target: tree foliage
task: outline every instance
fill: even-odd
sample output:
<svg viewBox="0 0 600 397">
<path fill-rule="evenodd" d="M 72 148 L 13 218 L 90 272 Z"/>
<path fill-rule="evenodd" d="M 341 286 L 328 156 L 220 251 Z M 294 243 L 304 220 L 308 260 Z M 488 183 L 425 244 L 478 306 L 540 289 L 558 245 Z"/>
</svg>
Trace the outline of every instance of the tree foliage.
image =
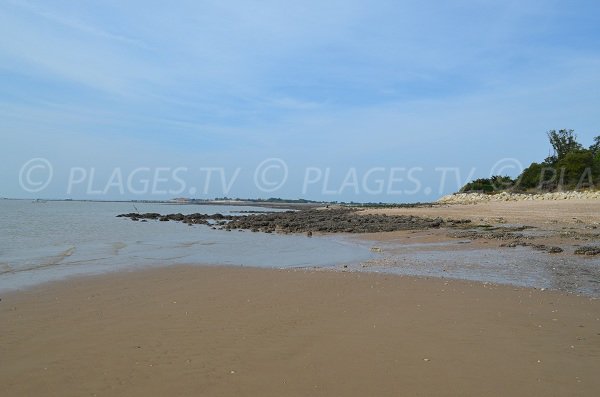
<svg viewBox="0 0 600 397">
<path fill-rule="evenodd" d="M 547 131 L 547 135 L 552 146 L 554 150 L 557 160 L 560 160 L 570 152 L 576 150 L 582 149 L 582 147 L 577 141 L 577 137 L 573 129 L 562 129 L 558 131 L 554 130 Z"/>
<path fill-rule="evenodd" d="M 563 129 L 558 131 L 550 130 L 547 134 L 551 145 L 554 150 L 554 155 L 549 157 L 541 164 L 533 163 L 523 171 L 515 185 L 518 190 L 537 189 L 535 190 L 576 189 L 595 187 L 600 181 L 600 136 L 594 138 L 594 143 L 586 150 L 578 141 L 573 129 Z"/>
<path fill-rule="evenodd" d="M 501 176 L 497 175 L 489 178 L 482 178 L 478 179 L 466 184 L 461 190 L 461 192 L 480 192 L 489 193 L 506 190 L 512 187 L 514 183 L 513 179 L 507 176 Z"/>
<path fill-rule="evenodd" d="M 555 154 L 548 157 L 541 163 L 532 163 L 514 180 L 507 176 L 494 176 L 490 178 L 481 178 L 468 183 L 462 188 L 460 192 L 480 192 L 491 193 L 508 190 L 519 191 L 541 191 L 566 190 L 588 188 L 600 188 L 600 136 L 595 137 L 591 146 L 586 150 L 578 141 L 574 130 L 570 129 L 548 130 L 547 135 Z"/>
<path fill-rule="evenodd" d="M 544 165 L 534 162 L 528 167 L 524 170 L 518 179 L 518 186 L 522 189 L 531 189 L 540 187 L 541 178 L 543 177 L 543 173 Z"/>
<path fill-rule="evenodd" d="M 594 157 L 600 156 L 600 136 L 596 136 L 594 139 L 594 143 L 589 147 L 589 150 L 593 153 Z"/>
<path fill-rule="evenodd" d="M 590 173 L 593 166 L 593 153 L 589 150 L 576 150 L 569 152 L 557 163 L 556 167 L 561 173 L 564 183 L 569 186 L 577 186 L 585 176 L 586 168 Z"/>
</svg>

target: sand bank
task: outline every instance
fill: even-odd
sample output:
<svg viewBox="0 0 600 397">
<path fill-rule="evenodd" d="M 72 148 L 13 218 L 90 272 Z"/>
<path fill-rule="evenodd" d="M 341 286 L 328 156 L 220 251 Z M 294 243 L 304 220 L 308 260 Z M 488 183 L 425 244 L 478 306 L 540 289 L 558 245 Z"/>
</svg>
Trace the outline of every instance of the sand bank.
<svg viewBox="0 0 600 397">
<path fill-rule="evenodd" d="M 579 228 L 600 226 L 600 200 L 594 199 L 574 199 L 570 200 L 522 201 L 489 201 L 467 204 L 453 204 L 430 207 L 369 209 L 363 212 L 366 214 L 411 215 L 418 216 L 452 218 L 458 219 L 463 218 L 470 219 L 475 222 L 504 223 L 523 224 L 551 228 L 574 227 Z"/>
</svg>

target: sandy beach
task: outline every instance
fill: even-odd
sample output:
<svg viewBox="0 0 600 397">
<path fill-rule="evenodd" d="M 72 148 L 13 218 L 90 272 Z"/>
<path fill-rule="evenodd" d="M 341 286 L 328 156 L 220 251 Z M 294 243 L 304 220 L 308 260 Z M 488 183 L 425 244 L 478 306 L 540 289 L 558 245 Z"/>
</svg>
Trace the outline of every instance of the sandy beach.
<svg viewBox="0 0 600 397">
<path fill-rule="evenodd" d="M 370 233 L 361 235 L 358 239 L 372 241 L 376 243 L 395 243 L 394 249 L 402 251 L 404 244 L 417 243 L 429 244 L 455 241 L 459 238 L 468 238 L 468 244 L 439 247 L 444 250 L 467 250 L 485 248 L 499 248 L 511 241 L 523 241 L 523 237 L 519 236 L 520 228 L 529 231 L 525 238 L 526 243 L 532 246 L 537 244 L 560 247 L 564 252 L 547 257 L 551 260 L 562 257 L 567 259 L 580 246 L 600 246 L 600 200 L 588 199 L 572 199 L 570 200 L 483 202 L 472 204 L 443 204 L 432 207 L 425 206 L 409 208 L 374 208 L 362 210 L 359 214 L 364 215 L 384 214 L 388 216 L 417 216 L 447 219 L 467 219 L 471 222 L 465 228 L 476 230 L 480 235 L 465 235 L 445 227 L 435 229 Z M 499 237 L 492 233 L 488 235 L 485 231 L 516 232 L 514 236 Z"/>
<path fill-rule="evenodd" d="M 426 279 L 375 274 L 221 267 L 179 266 L 70 279 L 1 295 L 0 378 L 3 396 L 202 395 L 218 396 L 401 395 L 552 395 L 596 396 L 600 386 L 600 301 L 557 292 L 439 279 Z"/>
<path fill-rule="evenodd" d="M 574 227 L 581 228 L 587 225 L 600 225 L 600 200 L 585 199 L 577 200 L 541 201 L 484 202 L 475 204 L 442 205 L 433 207 L 409 208 L 394 208 L 372 209 L 365 210 L 364 214 L 383 213 L 390 215 L 409 215 L 454 218 L 465 218 L 477 222 L 483 222 L 496 223 L 501 222 L 527 225 L 555 229 L 566 227 Z"/>
<path fill-rule="evenodd" d="M 600 396 L 600 73 L 600 2 L 520 1 L 243 2 L 189 1 L 160 2 L 0 0 L 0 120 L 0 397 L 126 396 L 131 397 L 209 397 Z"/>
<path fill-rule="evenodd" d="M 434 395 L 463 396 L 598 395 L 600 381 L 600 301 L 597 296 L 481 282 L 375 273 L 407 266 L 402 259 L 411 245 L 415 251 L 409 262 L 419 259 L 419 250 L 439 251 L 468 267 L 467 256 L 471 252 L 499 253 L 512 251 L 501 244 L 515 240 L 530 244 L 515 252 L 524 267 L 533 266 L 530 258 L 543 258 L 545 265 L 533 271 L 546 271 L 549 263 L 558 266 L 550 274 L 557 282 L 552 286 L 574 292 L 585 282 L 586 291 L 595 291 L 597 258 L 589 257 L 574 263 L 574 249 L 582 245 L 598 245 L 599 201 L 570 200 L 541 202 L 497 202 L 394 209 L 367 209 L 356 214 L 411 215 L 448 220 L 440 227 L 427 227 L 430 221 L 409 225 L 407 230 L 352 235 L 377 251 L 382 258 L 358 265 L 279 270 L 236 266 L 164 265 L 91 276 L 78 276 L 0 294 L 0 378 L 3 396 L 100 396 L 104 395 L 159 396 L 165 395 L 256 396 L 359 396 Z M 559 245 L 564 253 L 535 253 L 533 244 Z M 518 237 L 519 225 L 531 225 L 532 237 Z M 450 219 L 468 219 L 472 222 L 455 226 Z M 508 263 L 509 271 L 529 273 Z M 440 265 L 429 260 L 425 266 L 431 268 Z M 384 227 L 394 220 L 382 219 Z M 302 235 L 306 241 L 318 241 Z"/>
</svg>

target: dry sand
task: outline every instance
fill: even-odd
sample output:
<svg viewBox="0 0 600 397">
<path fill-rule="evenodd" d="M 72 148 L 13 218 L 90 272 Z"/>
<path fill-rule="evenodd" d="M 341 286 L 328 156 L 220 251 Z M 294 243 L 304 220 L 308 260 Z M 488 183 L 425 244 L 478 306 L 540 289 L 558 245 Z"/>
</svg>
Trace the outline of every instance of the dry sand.
<svg viewBox="0 0 600 397">
<path fill-rule="evenodd" d="M 5 396 L 202 396 L 396 396 L 400 395 L 499 396 L 598 396 L 600 385 L 600 301 L 553 292 L 438 279 L 426 279 L 358 273 L 262 270 L 243 268 L 181 266 L 73 279 L 2 295 L 0 303 L 0 395 Z"/>
<path fill-rule="evenodd" d="M 475 222 L 485 222 L 496 223 L 500 220 L 507 223 L 518 224 L 523 224 L 542 227 L 562 226 L 594 225 L 600 225 L 600 200 L 590 200 L 583 199 L 579 200 L 543 201 L 486 202 L 475 204 L 442 205 L 433 207 L 409 208 L 386 208 L 365 210 L 365 213 L 384 213 L 392 215 L 411 215 L 460 219 L 470 219 Z"/>
</svg>

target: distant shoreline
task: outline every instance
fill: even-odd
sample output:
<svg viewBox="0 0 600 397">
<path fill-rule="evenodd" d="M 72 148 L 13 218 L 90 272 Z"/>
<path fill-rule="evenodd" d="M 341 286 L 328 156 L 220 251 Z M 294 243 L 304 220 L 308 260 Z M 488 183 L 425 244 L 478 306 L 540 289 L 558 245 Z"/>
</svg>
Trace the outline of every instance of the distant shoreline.
<svg viewBox="0 0 600 397">
<path fill-rule="evenodd" d="M 419 202 L 415 203 L 363 203 L 353 202 L 349 203 L 343 202 L 323 202 L 313 201 L 299 202 L 299 200 L 283 200 L 285 199 L 271 201 L 267 200 L 255 200 L 251 199 L 235 200 L 192 200 L 188 201 L 166 200 L 109 200 L 87 199 L 63 199 L 41 198 L 4 198 L 0 200 L 27 201 L 38 202 L 86 202 L 109 203 L 157 204 L 178 205 L 189 205 L 240 206 L 247 206 L 280 209 L 290 209 L 294 210 L 305 209 L 310 209 L 331 206 L 368 207 L 390 207 L 394 208 L 398 207 L 402 208 L 407 207 L 434 206 L 439 204 L 434 202 L 430 203 L 423 203 Z"/>
</svg>

